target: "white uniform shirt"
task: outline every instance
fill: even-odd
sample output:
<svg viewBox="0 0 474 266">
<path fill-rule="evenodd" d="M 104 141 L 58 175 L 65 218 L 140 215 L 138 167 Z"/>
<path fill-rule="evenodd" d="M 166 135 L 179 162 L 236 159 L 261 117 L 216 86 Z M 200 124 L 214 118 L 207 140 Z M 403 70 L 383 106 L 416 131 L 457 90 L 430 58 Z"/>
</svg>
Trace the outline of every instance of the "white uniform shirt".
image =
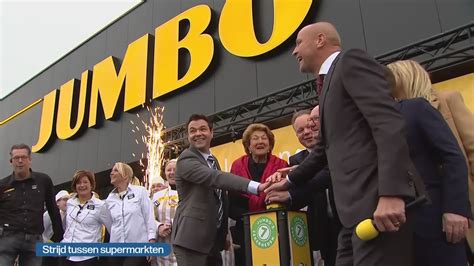
<svg viewBox="0 0 474 266">
<path fill-rule="evenodd" d="M 174 190 L 169 187 L 155 193 L 153 197 L 152 201 L 157 212 L 156 218 L 158 222 L 158 227 L 163 224 L 172 224 L 174 219 L 175 213 L 179 200 L 177 190 Z"/>
<path fill-rule="evenodd" d="M 156 225 L 153 208 L 153 204 L 148 196 L 148 192 L 144 187 L 132 185 L 129 184 L 123 198 L 120 197 L 116 189 L 115 189 L 110 193 L 105 202 L 107 210 L 106 225 L 110 233 L 110 243 L 148 243 L 150 239 L 155 239 L 156 233 Z"/>
<path fill-rule="evenodd" d="M 45 211 L 43 215 L 43 220 L 44 230 L 42 234 L 44 244 L 52 241 L 50 240 L 53 236 L 54 232 L 53 231 L 51 218 L 50 217 L 48 211 Z M 60 214 L 61 218 L 63 221 L 63 227 L 65 226 L 64 219 L 65 214 L 64 213 L 61 209 L 60 211 Z"/>
<path fill-rule="evenodd" d="M 43 218 L 44 231 L 42 234 L 44 244 L 45 243 L 50 242 L 50 240 L 53 235 L 52 223 L 48 212 L 46 211 L 45 213 L 44 211 Z"/>
<path fill-rule="evenodd" d="M 173 222 L 176 210 L 179 200 L 177 191 L 172 189 L 169 187 L 165 189 L 157 192 L 153 196 L 152 202 L 156 211 L 156 217 L 158 224 L 157 229 L 160 225 L 167 224 L 172 224 Z M 165 266 L 177 266 L 177 260 L 172 250 L 170 255 L 157 257 L 156 263 L 152 263 L 152 265 Z M 165 238 L 160 237 L 157 233 L 157 238 L 158 242 L 165 243 L 172 245 L 171 240 L 171 233 Z"/>
<path fill-rule="evenodd" d="M 97 198 L 93 197 L 82 205 L 77 197 L 72 197 L 67 202 L 67 206 L 66 227 L 62 243 L 96 243 L 101 242 L 102 234 L 102 225 L 104 224 L 104 220 L 102 217 L 105 210 L 105 202 Z M 94 257 L 86 256 L 76 257 L 68 257 L 67 259 L 71 261 L 83 261 Z"/>
</svg>

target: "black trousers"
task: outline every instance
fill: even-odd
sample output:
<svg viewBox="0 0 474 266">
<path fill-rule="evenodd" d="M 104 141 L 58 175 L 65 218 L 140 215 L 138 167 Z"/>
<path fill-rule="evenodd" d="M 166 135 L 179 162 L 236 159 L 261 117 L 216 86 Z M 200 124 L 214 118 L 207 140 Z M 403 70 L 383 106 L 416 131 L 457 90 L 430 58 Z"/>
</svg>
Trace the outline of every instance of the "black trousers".
<svg viewBox="0 0 474 266">
<path fill-rule="evenodd" d="M 338 237 L 342 226 L 338 220 L 334 218 L 328 218 L 328 224 L 326 228 L 327 232 L 324 232 L 325 236 L 324 239 L 324 243 L 322 243 L 321 252 L 322 257 L 324 261 L 324 266 L 332 266 L 336 265 L 336 261 L 338 244 Z"/>
</svg>

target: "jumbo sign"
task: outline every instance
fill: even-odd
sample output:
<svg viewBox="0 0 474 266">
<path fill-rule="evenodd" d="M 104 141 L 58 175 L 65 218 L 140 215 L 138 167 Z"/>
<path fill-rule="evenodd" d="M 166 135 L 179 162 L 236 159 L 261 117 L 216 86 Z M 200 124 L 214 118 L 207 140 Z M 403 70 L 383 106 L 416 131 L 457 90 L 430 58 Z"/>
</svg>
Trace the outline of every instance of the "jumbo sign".
<svg viewBox="0 0 474 266">
<path fill-rule="evenodd" d="M 183 12 L 155 29 L 155 38 L 147 34 L 129 44 L 120 66 L 111 56 L 96 64 L 92 71 L 87 70 L 82 73 L 81 80 L 72 79 L 44 96 L 41 121 L 38 140 L 32 148 L 33 152 L 41 152 L 56 136 L 60 139 L 71 139 L 83 128 L 96 126 L 101 107 L 106 120 L 111 119 L 116 113 L 128 111 L 145 103 L 147 99 L 147 90 L 153 100 L 182 87 L 201 76 L 210 65 L 214 55 L 214 38 L 205 32 L 211 21 L 212 12 L 208 5 L 198 5 Z M 257 40 L 253 23 L 252 0 L 226 0 L 220 15 L 218 31 L 220 42 L 229 53 L 241 57 L 252 57 L 264 54 L 274 49 L 290 37 L 301 24 L 311 7 L 312 0 L 273 0 L 274 12 L 273 32 L 267 42 L 261 43 Z M 187 71 L 180 78 L 178 74 L 179 49 L 186 49 L 191 59 Z M 180 21 L 189 21 L 189 29 L 185 36 L 180 38 Z M 78 94 L 76 102 L 72 99 Z"/>
</svg>

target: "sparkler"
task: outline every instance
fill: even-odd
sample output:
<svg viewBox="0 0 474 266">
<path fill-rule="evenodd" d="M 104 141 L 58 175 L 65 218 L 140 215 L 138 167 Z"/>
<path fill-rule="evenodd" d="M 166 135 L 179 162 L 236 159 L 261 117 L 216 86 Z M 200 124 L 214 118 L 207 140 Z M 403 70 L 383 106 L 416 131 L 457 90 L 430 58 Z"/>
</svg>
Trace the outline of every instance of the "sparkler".
<svg viewBox="0 0 474 266">
<path fill-rule="evenodd" d="M 151 117 L 146 121 L 141 120 L 145 133 L 141 136 L 141 140 L 146 146 L 146 157 L 142 153 L 140 161 L 140 166 L 145 167 L 144 159 L 147 159 L 147 161 L 144 179 L 145 186 L 150 190 L 151 184 L 158 182 L 161 183 L 165 183 L 161 176 L 161 168 L 164 157 L 164 153 L 165 145 L 162 140 L 162 136 L 165 128 L 163 122 L 162 123 L 164 107 L 159 107 L 151 108 L 147 105 L 147 109 Z M 141 133 L 140 128 L 130 121 L 135 128 L 134 132 Z M 138 140 L 134 141 L 138 144 Z M 137 117 L 140 118 L 140 117 L 137 113 Z"/>
</svg>

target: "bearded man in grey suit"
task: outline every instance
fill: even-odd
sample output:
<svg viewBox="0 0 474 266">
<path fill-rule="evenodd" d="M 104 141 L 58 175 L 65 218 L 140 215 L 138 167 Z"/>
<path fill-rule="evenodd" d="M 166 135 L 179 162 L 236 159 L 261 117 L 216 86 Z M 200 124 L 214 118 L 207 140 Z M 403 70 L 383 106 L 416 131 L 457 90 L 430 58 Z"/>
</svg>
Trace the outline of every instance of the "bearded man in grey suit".
<svg viewBox="0 0 474 266">
<path fill-rule="evenodd" d="M 183 266 L 191 265 L 204 266 L 222 265 L 222 260 L 220 252 L 224 247 L 227 232 L 228 210 L 227 190 L 231 190 L 254 194 L 264 190 L 269 184 L 262 184 L 228 173 L 220 171 L 218 160 L 210 153 L 210 144 L 213 137 L 212 124 L 205 115 L 193 114 L 189 119 L 187 125 L 189 148 L 182 152 L 178 159 L 175 176 L 179 202 L 173 224 L 172 233 L 173 249 L 176 255 L 178 265 Z"/>
<path fill-rule="evenodd" d="M 293 54 L 297 59 L 301 72 L 312 73 L 318 78 L 320 114 L 320 140 L 315 148 L 300 165 L 279 183 L 275 184 L 266 191 L 286 189 L 291 185 L 302 185 L 328 164 L 330 172 L 336 208 L 343 227 L 339 235 L 336 265 L 385 265 L 412 265 L 412 234 L 410 223 L 406 223 L 405 204 L 415 198 L 417 190 L 414 185 L 419 177 L 410 159 L 405 133 L 405 124 L 390 93 L 383 69 L 375 60 L 362 50 L 352 49 L 342 51 L 339 34 L 332 24 L 325 22 L 320 22 L 304 27 L 298 34 Z M 372 217 L 379 230 L 383 232 L 378 238 L 364 242 L 355 235 L 354 228 L 360 221 Z M 269 178 L 274 181 L 279 178 Z"/>
</svg>

